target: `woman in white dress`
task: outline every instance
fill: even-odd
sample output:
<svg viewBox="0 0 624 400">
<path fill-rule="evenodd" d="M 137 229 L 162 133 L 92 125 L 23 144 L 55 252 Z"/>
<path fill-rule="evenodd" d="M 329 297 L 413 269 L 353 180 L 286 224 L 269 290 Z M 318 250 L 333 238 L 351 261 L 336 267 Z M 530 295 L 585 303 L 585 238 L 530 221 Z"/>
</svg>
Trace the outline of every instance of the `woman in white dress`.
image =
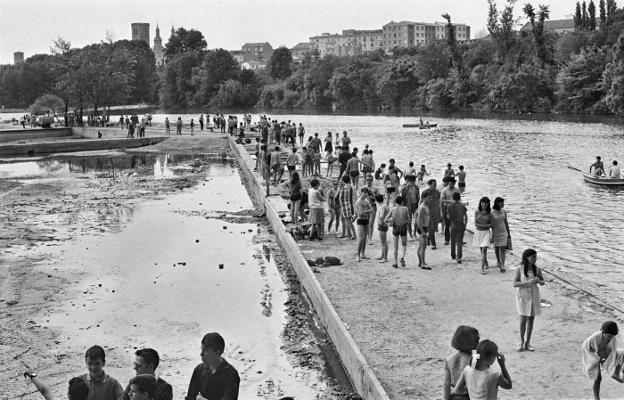
<svg viewBox="0 0 624 400">
<path fill-rule="evenodd" d="M 475 228 L 473 239 L 473 245 L 480 248 L 481 256 L 481 273 L 485 274 L 487 269 L 489 268 L 487 258 L 487 250 L 490 245 L 491 237 L 492 218 L 491 214 L 490 201 L 488 197 L 482 197 L 479 203 L 478 210 L 476 211 L 474 220 L 475 224 Z"/>
<path fill-rule="evenodd" d="M 545 282 L 540 268 L 535 265 L 537 254 L 534 249 L 526 249 L 522 254 L 522 264 L 516 269 L 513 286 L 518 288 L 516 299 L 516 305 L 517 311 L 520 317 L 520 337 L 521 341 L 517 347 L 517 351 L 534 351 L 535 349 L 531 344 L 531 339 L 535 316 L 541 314 L 540 294 L 538 285 L 544 285 Z"/>
</svg>

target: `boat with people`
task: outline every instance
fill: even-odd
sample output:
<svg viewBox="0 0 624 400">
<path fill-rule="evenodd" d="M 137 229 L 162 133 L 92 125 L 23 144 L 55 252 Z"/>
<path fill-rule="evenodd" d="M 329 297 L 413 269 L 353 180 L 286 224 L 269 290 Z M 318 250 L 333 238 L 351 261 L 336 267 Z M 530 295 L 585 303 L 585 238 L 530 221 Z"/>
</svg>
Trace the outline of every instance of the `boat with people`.
<svg viewBox="0 0 624 400">
<path fill-rule="evenodd" d="M 406 128 L 413 128 L 426 129 L 433 128 L 437 127 L 437 124 L 431 124 L 427 123 L 425 124 L 421 124 L 415 123 L 417 124 L 403 124 L 403 127 Z"/>
<path fill-rule="evenodd" d="M 606 176 L 601 176 L 593 174 L 587 173 L 579 169 L 574 167 L 568 166 L 568 168 L 577 171 L 581 173 L 585 181 L 594 184 L 609 187 L 624 187 L 624 178 L 614 178 Z"/>
</svg>

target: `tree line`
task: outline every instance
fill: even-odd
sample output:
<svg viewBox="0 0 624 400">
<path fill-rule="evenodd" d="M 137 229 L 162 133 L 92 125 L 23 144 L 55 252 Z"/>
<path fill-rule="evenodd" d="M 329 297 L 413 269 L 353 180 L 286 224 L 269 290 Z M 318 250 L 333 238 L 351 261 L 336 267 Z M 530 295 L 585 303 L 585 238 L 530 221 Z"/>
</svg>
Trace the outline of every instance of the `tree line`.
<svg viewBox="0 0 624 400">
<path fill-rule="evenodd" d="M 500 10 L 494 0 L 488 0 L 487 37 L 461 43 L 456 41 L 451 16 L 447 13 L 442 16 L 447 22 L 447 39 L 434 41 L 420 47 L 405 49 L 396 48 L 390 55 L 381 50 L 354 57 L 319 56 L 310 53 L 300 63 L 294 64 L 290 51 L 284 47 L 276 49 L 263 71 L 244 70 L 225 49 L 209 49 L 201 32 L 179 28 L 165 46 L 165 64 L 156 68 L 153 53 L 145 43 L 138 41 L 107 41 L 77 49 L 61 39 L 57 40 L 50 55 L 35 55 L 22 64 L 0 66 L 0 102 L 7 107 L 27 107 L 42 95 L 51 94 L 59 97 L 65 109 L 86 107 L 97 110 L 115 105 L 144 103 L 157 104 L 166 109 L 179 109 L 205 107 L 226 108 L 270 108 L 333 109 L 352 112 L 434 110 L 467 110 L 497 112 L 547 112 L 619 114 L 624 108 L 624 10 L 618 8 L 614 0 L 600 0 L 597 8 L 593 1 L 577 3 L 574 15 L 575 30 L 561 35 L 544 27 L 550 16 L 549 6 L 525 4 L 520 15 L 514 14 L 516 0 L 507 0 Z M 520 17 L 527 20 L 529 29 L 518 30 Z"/>
</svg>

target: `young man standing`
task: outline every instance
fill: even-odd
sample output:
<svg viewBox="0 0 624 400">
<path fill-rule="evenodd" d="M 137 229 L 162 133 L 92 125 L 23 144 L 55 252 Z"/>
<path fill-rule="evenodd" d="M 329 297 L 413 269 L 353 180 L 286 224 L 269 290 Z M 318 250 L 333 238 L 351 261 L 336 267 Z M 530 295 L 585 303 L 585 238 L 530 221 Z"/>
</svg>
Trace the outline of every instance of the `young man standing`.
<svg viewBox="0 0 624 400">
<path fill-rule="evenodd" d="M 239 391 L 240 378 L 236 369 L 227 362 L 222 356 L 224 350 L 225 344 L 224 340 L 220 334 L 213 332 L 205 335 L 202 340 L 201 345 L 201 355 L 202 363 L 196 366 L 192 375 L 185 400 L 237 400 Z"/>
<path fill-rule="evenodd" d="M 452 194 L 454 202 L 447 207 L 447 214 L 446 218 L 450 221 L 451 256 L 452 259 L 457 259 L 457 263 L 462 263 L 462 250 L 463 238 L 467 222 L 467 209 L 461 202 L 461 196 L 459 192 L 455 192 Z"/>
<path fill-rule="evenodd" d="M 409 210 L 403 205 L 404 199 L 400 196 L 398 196 L 395 201 L 397 205 L 391 209 L 385 221 L 388 225 L 392 225 L 393 229 L 394 247 L 394 262 L 393 267 L 398 268 L 399 260 L 402 267 L 406 267 L 405 259 L 407 243 L 407 232 L 410 221 Z M 399 237 L 402 243 L 402 254 L 400 260 L 398 258 L 398 247 Z"/>
<path fill-rule="evenodd" d="M 271 168 L 273 172 L 273 185 L 276 186 L 281 182 L 282 176 L 284 172 L 284 168 L 283 168 L 281 160 L 280 147 L 276 146 L 270 157 L 270 162 Z"/>
<path fill-rule="evenodd" d="M 355 231 L 352 220 L 354 214 L 353 199 L 353 189 L 350 183 L 350 178 L 347 176 L 343 176 L 342 179 L 343 185 L 338 194 L 339 198 L 341 214 L 343 225 L 343 231 L 347 232 L 338 238 L 344 238 L 348 236 L 349 239 L 355 239 L 356 237 Z"/>
<path fill-rule="evenodd" d="M 428 192 L 423 192 L 422 201 L 416 213 L 416 232 L 418 235 L 419 246 L 417 251 L 419 262 L 418 266 L 422 269 L 428 270 L 432 269 L 425 263 L 425 255 L 428 238 L 428 231 L 430 223 L 430 212 L 429 205 L 431 201 L 431 197 Z"/>
<path fill-rule="evenodd" d="M 135 354 L 134 369 L 137 375 L 136 379 L 140 376 L 145 376 L 152 377 L 154 382 L 154 392 L 150 399 L 157 400 L 172 400 L 172 386 L 161 378 L 156 378 L 156 374 L 155 371 L 159 364 L 160 360 L 158 352 L 156 350 L 149 348 L 136 350 Z M 124 392 L 123 400 L 132 400 L 130 394 L 132 383 L 132 379 Z"/>
<path fill-rule="evenodd" d="M 368 234 L 368 228 L 370 221 L 370 215 L 375 213 L 375 209 L 371 205 L 368 196 L 369 191 L 367 187 L 363 187 L 357 200 L 354 207 L 355 213 L 354 218 L 356 219 L 358 240 L 357 257 L 357 261 L 361 261 L 361 259 L 368 259 L 365 254 L 366 245 L 366 241 Z"/>
<path fill-rule="evenodd" d="M 418 208 L 420 199 L 420 191 L 418 187 L 415 183 L 416 181 L 416 175 L 405 175 L 406 183 L 401 189 L 400 194 L 403 197 L 405 206 L 409 209 L 410 213 L 410 223 L 408 228 L 408 232 L 411 238 L 413 238 L 416 236 L 413 232 L 412 226 L 411 222 Z"/>
<path fill-rule="evenodd" d="M 430 197 L 429 207 L 430 217 L 430 223 L 428 229 L 429 240 L 432 247 L 432 251 L 436 249 L 436 245 L 435 234 L 437 231 L 441 216 L 440 203 L 440 193 L 437 189 L 437 183 L 435 179 L 430 179 L 428 182 L 429 188 L 423 191 L 422 196 L 427 192 Z"/>
<path fill-rule="evenodd" d="M 445 186 L 441 193 L 440 197 L 442 216 L 443 216 L 445 245 L 449 245 L 451 238 L 451 234 L 450 227 L 451 223 L 447 213 L 447 207 L 454 202 L 453 199 L 454 192 L 459 194 L 459 190 L 455 186 L 456 181 L 454 177 L 450 176 L 447 176 L 443 179 L 447 181 L 447 186 Z"/>
<path fill-rule="evenodd" d="M 308 192 L 308 202 L 310 213 L 310 221 L 312 225 L 310 236 L 310 240 L 312 240 L 316 237 L 319 241 L 323 239 L 324 231 L 324 212 L 323 203 L 325 199 L 320 191 L 318 190 L 320 185 L 318 179 L 312 179 L 310 183 L 311 187 Z"/>
<path fill-rule="evenodd" d="M 89 400 L 118 400 L 122 398 L 124 393 L 123 388 L 117 380 L 106 374 L 104 370 L 105 362 L 105 353 L 102 347 L 96 345 L 89 348 L 85 354 L 85 362 L 89 373 L 79 376 L 89 385 Z"/>
</svg>

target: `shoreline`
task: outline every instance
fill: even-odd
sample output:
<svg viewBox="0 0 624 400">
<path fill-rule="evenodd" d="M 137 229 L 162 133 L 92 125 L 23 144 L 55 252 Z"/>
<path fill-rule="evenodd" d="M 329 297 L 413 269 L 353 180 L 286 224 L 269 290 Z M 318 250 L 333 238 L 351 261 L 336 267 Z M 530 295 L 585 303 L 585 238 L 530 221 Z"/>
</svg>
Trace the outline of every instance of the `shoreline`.
<svg viewBox="0 0 624 400">
<path fill-rule="evenodd" d="M 512 391 L 499 391 L 500 398 L 591 398 L 591 381 L 582 375 L 580 349 L 583 340 L 598 329 L 604 320 L 614 319 L 622 323 L 621 316 L 594 299 L 591 292 L 584 292 L 564 281 L 550 277 L 546 286 L 541 288 L 542 301 L 547 305 L 536 319 L 533 342 L 537 352 L 515 352 L 518 340 L 518 319 L 515 309 L 515 290 L 512 286 L 514 270 L 520 261 L 512 251 L 508 256 L 508 272 L 503 274 L 492 269 L 485 277 L 479 274 L 479 251 L 470 245 L 472 236 L 467 231 L 464 264 L 451 263 L 449 246 L 442 245 L 435 251 L 427 249 L 427 258 L 434 271 L 423 271 L 414 266 L 416 242 L 408 242 L 407 269 L 393 269 L 387 265 L 367 260 L 359 263 L 355 261 L 355 242 L 336 239 L 333 233 L 326 236 L 323 242 L 298 241 L 299 255 L 312 260 L 319 256 L 333 255 L 344 261 L 344 265 L 325 268 L 314 268 L 315 276 L 385 390 L 391 399 L 442 398 L 443 359 L 452 353 L 450 339 L 457 325 L 466 324 L 478 327 L 482 337 L 494 340 L 506 355 L 514 386 Z M 602 393 L 604 398 L 617 397 L 622 388 L 615 380 L 604 379 Z M 374 246 L 368 249 L 368 255 L 374 257 L 379 250 Z M 271 203 L 287 202 L 272 195 Z M 541 267 L 548 272 L 548 262 L 542 259 Z M 254 172 L 256 187 L 263 188 Z M 373 242 L 379 242 L 375 232 Z M 494 257 L 490 250 L 489 259 Z"/>
</svg>

